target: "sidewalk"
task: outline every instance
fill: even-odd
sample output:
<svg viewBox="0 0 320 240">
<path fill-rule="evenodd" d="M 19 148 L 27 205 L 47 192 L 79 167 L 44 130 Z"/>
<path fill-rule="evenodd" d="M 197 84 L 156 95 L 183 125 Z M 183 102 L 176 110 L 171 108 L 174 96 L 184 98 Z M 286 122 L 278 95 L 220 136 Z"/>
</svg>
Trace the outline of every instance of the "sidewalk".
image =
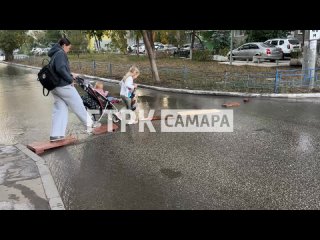
<svg viewBox="0 0 320 240">
<path fill-rule="evenodd" d="M 65 209 L 50 172 L 46 164 L 43 159 L 21 144 L 11 145 L 6 145 L 0 144 L 0 210 L 63 210 Z"/>
<path fill-rule="evenodd" d="M 288 60 L 279 60 L 276 62 L 264 61 L 259 63 L 255 63 L 251 61 L 246 61 L 234 60 L 233 62 L 232 60 L 232 65 L 238 66 L 242 66 L 249 65 L 247 66 L 265 67 L 289 67 L 290 65 L 290 61 Z M 230 62 L 228 61 L 224 62 L 219 62 L 219 64 L 225 64 L 230 65 Z"/>
</svg>

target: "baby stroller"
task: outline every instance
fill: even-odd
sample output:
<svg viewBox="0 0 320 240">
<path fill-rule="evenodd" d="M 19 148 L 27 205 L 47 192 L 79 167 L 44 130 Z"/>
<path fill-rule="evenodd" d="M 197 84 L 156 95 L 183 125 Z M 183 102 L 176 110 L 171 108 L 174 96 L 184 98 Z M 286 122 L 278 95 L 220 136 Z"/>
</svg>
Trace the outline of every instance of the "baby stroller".
<svg viewBox="0 0 320 240">
<path fill-rule="evenodd" d="M 88 79 L 84 79 L 80 77 L 77 77 L 76 80 L 77 84 L 75 86 L 80 95 L 87 110 L 93 117 L 94 120 L 99 122 L 104 115 L 108 115 L 108 112 L 112 111 L 112 120 L 114 123 L 119 122 L 119 121 L 120 120 L 116 114 L 120 112 L 114 104 L 116 103 L 120 103 L 122 100 L 118 98 L 110 97 L 106 97 L 100 94 L 99 92 L 95 91 L 92 85 Z M 98 116 L 100 116 L 98 120 L 97 119 Z"/>
</svg>

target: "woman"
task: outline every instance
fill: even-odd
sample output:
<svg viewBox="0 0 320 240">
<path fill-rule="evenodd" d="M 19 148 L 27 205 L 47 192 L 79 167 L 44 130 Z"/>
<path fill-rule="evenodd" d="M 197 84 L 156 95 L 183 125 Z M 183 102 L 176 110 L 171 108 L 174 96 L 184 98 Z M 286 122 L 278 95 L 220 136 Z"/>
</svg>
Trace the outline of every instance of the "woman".
<svg viewBox="0 0 320 240">
<path fill-rule="evenodd" d="M 51 92 L 54 98 L 54 102 L 52 118 L 52 127 L 50 137 L 50 141 L 56 141 L 65 139 L 65 134 L 68 121 L 68 106 L 70 108 L 87 128 L 87 132 L 92 132 L 92 128 L 97 127 L 101 125 L 100 123 L 94 123 L 89 114 L 86 110 L 82 100 L 79 94 L 73 85 L 73 81 L 77 76 L 71 73 L 70 69 L 69 62 L 67 55 L 71 48 L 71 43 L 67 38 L 63 38 L 49 50 L 48 55 L 51 59 L 54 55 L 53 67 L 60 79 L 60 84 L 54 89 Z"/>
</svg>

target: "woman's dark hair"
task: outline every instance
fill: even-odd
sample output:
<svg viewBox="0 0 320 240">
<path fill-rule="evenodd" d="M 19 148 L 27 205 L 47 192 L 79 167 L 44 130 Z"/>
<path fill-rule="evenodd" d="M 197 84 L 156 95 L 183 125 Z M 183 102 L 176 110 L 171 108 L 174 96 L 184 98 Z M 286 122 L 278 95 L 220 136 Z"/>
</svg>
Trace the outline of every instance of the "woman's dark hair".
<svg viewBox="0 0 320 240">
<path fill-rule="evenodd" d="M 68 46 L 72 43 L 69 41 L 70 40 L 65 37 L 63 38 L 61 38 L 58 43 L 59 43 L 60 46 L 63 46 L 65 44 L 67 46 Z"/>
</svg>

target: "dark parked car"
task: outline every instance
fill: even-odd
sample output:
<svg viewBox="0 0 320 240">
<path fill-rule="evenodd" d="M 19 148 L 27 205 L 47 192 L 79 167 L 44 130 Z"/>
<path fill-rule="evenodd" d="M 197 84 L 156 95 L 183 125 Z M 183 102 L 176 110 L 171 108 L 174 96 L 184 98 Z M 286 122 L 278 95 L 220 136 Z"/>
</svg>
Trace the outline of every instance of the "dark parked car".
<svg viewBox="0 0 320 240">
<path fill-rule="evenodd" d="M 184 44 L 183 46 L 179 48 L 174 51 L 174 56 L 183 57 L 184 57 L 188 58 L 190 55 L 190 50 L 191 44 Z M 194 43 L 194 47 L 193 50 L 204 50 L 204 48 L 202 44 L 200 44 L 196 43 L 195 45 Z"/>
</svg>

